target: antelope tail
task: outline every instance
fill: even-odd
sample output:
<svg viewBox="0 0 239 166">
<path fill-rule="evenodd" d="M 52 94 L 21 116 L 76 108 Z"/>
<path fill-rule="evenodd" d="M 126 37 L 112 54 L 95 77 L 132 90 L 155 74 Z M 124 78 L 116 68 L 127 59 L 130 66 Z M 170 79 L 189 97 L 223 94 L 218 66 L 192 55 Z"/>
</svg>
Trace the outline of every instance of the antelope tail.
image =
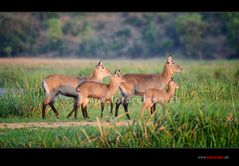
<svg viewBox="0 0 239 166">
<path fill-rule="evenodd" d="M 50 93 L 48 86 L 45 80 L 42 81 L 42 86 L 45 93 L 48 94 Z"/>
</svg>

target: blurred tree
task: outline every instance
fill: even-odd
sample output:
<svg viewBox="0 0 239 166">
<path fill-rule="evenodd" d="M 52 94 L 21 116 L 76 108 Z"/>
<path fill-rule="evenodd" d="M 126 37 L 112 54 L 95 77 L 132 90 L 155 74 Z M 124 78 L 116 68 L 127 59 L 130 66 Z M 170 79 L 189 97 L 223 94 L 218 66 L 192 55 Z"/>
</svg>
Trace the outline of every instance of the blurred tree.
<svg viewBox="0 0 239 166">
<path fill-rule="evenodd" d="M 12 52 L 12 47 L 8 46 L 4 48 L 4 51 L 8 57 L 10 57 Z"/>
<path fill-rule="evenodd" d="M 56 12 L 34 12 L 33 11 L 32 16 L 36 18 L 40 21 L 45 21 L 52 18 L 59 18 L 59 14 Z"/>
<path fill-rule="evenodd" d="M 139 58 L 144 56 L 146 51 L 145 52 L 145 47 L 139 43 L 135 42 L 133 46 L 130 48 L 129 47 L 128 54 L 131 56 L 129 57 L 135 58 Z"/>
<path fill-rule="evenodd" d="M 226 25 L 225 23 L 226 29 L 226 34 L 227 40 L 229 44 L 232 48 L 236 49 L 236 50 L 239 54 L 239 49 L 238 45 L 239 41 L 239 13 L 225 13 L 223 16 L 224 20 L 225 18 Z"/>
<path fill-rule="evenodd" d="M 81 29 L 80 27 L 79 35 L 78 35 L 80 39 L 80 46 L 79 51 L 78 51 L 80 55 L 84 54 L 89 57 L 89 56 L 96 55 L 97 55 L 96 53 L 95 55 L 97 47 L 99 43 L 98 42 L 95 38 L 94 40 L 93 37 L 94 32 L 92 27 L 90 23 L 89 22 L 84 20 Z"/>
<path fill-rule="evenodd" d="M 156 27 L 157 27 L 154 23 L 150 22 L 150 23 L 144 26 L 141 31 L 142 37 L 142 39 L 148 43 L 152 43 L 151 44 L 155 41 L 155 37 L 157 36 L 157 31 Z"/>
<path fill-rule="evenodd" d="M 61 24 L 60 20 L 56 18 L 51 18 L 53 19 L 49 19 L 47 22 L 48 26 L 48 34 L 50 41 L 55 42 L 56 42 L 61 39 L 62 35 Z"/>
<path fill-rule="evenodd" d="M 75 16 L 65 22 L 62 28 L 62 30 L 65 36 L 66 35 L 78 36 L 83 26 L 83 22 L 84 18 L 83 19 L 82 15 L 73 15 Z"/>
<path fill-rule="evenodd" d="M 48 19 L 47 23 L 48 27 L 48 36 L 49 40 L 47 44 L 48 44 L 48 51 L 56 51 L 61 55 L 63 55 L 64 51 L 64 43 L 62 41 L 62 37 L 63 35 L 61 27 L 61 20 L 57 18 L 50 18 L 52 19 Z"/>
<path fill-rule="evenodd" d="M 144 21 L 141 17 L 142 14 L 138 13 L 133 13 L 135 14 L 128 14 L 124 15 L 125 17 L 124 21 L 123 22 L 123 23 L 131 25 L 135 27 L 140 28 L 142 25 L 143 27 Z"/>
<path fill-rule="evenodd" d="M 169 52 L 170 51 L 171 52 L 174 46 L 174 43 L 172 39 L 168 38 L 163 38 L 160 43 L 160 48 L 161 48 L 163 52 Z"/>
<path fill-rule="evenodd" d="M 35 24 L 34 19 L 33 21 L 30 13 L 0 13 L 0 44 L 0 52 L 1 56 L 7 55 L 8 56 L 14 56 L 18 54 L 30 54 L 32 53 L 32 49 L 35 42 L 36 38 L 39 34 L 38 29 Z"/>
<path fill-rule="evenodd" d="M 81 29 L 79 34 L 80 40 L 84 42 L 87 41 L 91 40 L 93 36 L 94 32 L 92 27 L 90 23 L 88 21 L 84 21 L 83 24 L 82 28 Z"/>
<path fill-rule="evenodd" d="M 60 15 L 59 17 L 59 13 L 55 12 L 33 12 L 32 15 L 36 20 L 40 22 L 39 26 L 43 29 L 46 30 L 47 30 L 48 26 L 48 20 L 51 19 L 55 19 L 53 18 L 59 19 Z"/>
<path fill-rule="evenodd" d="M 70 55 L 84 57 L 93 57 L 98 56 L 106 58 L 115 58 L 121 56 L 135 58 L 146 58 L 163 56 L 167 53 L 172 53 L 182 57 L 201 58 L 223 58 L 238 57 L 239 53 L 239 47 L 237 46 L 239 41 L 239 14 L 231 12 L 223 13 L 205 13 L 174 13 L 152 12 L 139 12 L 135 13 L 131 12 L 123 13 L 103 13 L 67 12 L 2 12 L 0 15 L 0 56 L 16 56 L 44 54 L 46 56 Z"/>
<path fill-rule="evenodd" d="M 117 37 L 130 38 L 132 34 L 130 29 L 126 28 L 124 29 L 122 29 L 116 32 L 115 34 Z"/>
<path fill-rule="evenodd" d="M 189 13 L 191 14 L 187 14 L 179 15 L 179 16 L 175 18 L 174 23 L 176 30 L 183 48 L 184 48 L 184 53 L 189 56 L 189 57 L 202 59 L 203 57 L 204 37 L 207 31 L 207 27 L 208 23 L 203 20 L 201 15 L 196 13 Z"/>
</svg>

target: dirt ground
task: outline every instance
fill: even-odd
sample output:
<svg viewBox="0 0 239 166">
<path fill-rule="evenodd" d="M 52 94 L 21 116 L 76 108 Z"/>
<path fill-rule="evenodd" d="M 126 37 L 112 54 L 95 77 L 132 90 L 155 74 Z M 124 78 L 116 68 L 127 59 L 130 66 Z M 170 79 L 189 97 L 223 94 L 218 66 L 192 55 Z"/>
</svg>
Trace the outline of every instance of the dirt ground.
<svg viewBox="0 0 239 166">
<path fill-rule="evenodd" d="M 62 127 L 79 126 L 108 126 L 106 127 L 115 126 L 127 126 L 133 123 L 133 121 L 126 121 L 118 122 L 112 123 L 114 122 L 107 122 L 98 121 L 94 122 L 37 122 L 19 123 L 0 123 L 0 129 L 8 128 L 12 129 L 27 128 L 53 128 Z"/>
</svg>

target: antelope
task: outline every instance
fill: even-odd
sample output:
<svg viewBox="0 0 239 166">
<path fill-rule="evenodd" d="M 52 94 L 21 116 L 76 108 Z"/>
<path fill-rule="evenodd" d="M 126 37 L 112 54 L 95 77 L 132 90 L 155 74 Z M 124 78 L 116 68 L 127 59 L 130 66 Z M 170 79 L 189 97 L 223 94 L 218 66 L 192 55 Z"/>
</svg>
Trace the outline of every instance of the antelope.
<svg viewBox="0 0 239 166">
<path fill-rule="evenodd" d="M 68 76 L 56 74 L 50 75 L 43 79 L 42 84 L 46 96 L 42 104 L 42 118 L 46 118 L 45 117 L 46 106 L 49 105 L 54 112 L 57 118 L 59 118 L 59 114 L 55 107 L 54 106 L 54 102 L 57 96 L 62 95 L 68 97 L 73 97 L 75 101 L 76 99 L 77 101 L 78 94 L 76 91 L 76 87 L 81 83 L 88 80 L 95 81 L 97 82 L 102 81 L 103 78 L 111 75 L 111 73 L 109 69 L 107 69 L 103 64 L 101 60 L 96 66 L 93 71 L 92 75 L 89 77 L 78 77 Z M 87 112 L 86 113 L 82 112 L 84 117 L 88 117 Z"/>
<path fill-rule="evenodd" d="M 169 83 L 169 87 L 168 91 L 164 90 L 154 89 L 150 89 L 145 92 L 143 96 L 143 106 L 141 112 L 141 116 L 143 119 L 145 109 L 148 109 L 148 112 L 154 104 L 155 106 L 157 102 L 158 103 L 159 103 L 164 107 L 166 103 L 170 101 L 170 99 L 174 96 L 175 92 L 175 90 L 179 88 L 178 84 L 177 83 L 173 81 L 173 78 Z M 152 115 L 152 112 L 151 113 Z"/>
<path fill-rule="evenodd" d="M 115 115 L 116 118 L 118 116 L 118 112 L 119 106 L 123 103 L 124 108 L 127 118 L 130 119 L 130 117 L 128 111 L 128 102 L 130 98 L 134 95 L 137 95 L 143 97 L 143 93 L 147 90 L 153 88 L 162 90 L 163 89 L 167 86 L 171 78 L 175 73 L 183 71 L 182 70 L 182 68 L 177 64 L 176 64 L 171 55 L 169 55 L 166 62 L 164 66 L 163 72 L 160 74 L 126 74 L 122 76 L 125 80 L 125 82 L 120 85 L 120 90 L 122 98 L 121 101 L 119 98 L 116 102 L 116 106 Z M 151 112 L 155 111 L 156 107 L 155 106 L 157 105 L 154 105 L 151 110 Z"/>
<path fill-rule="evenodd" d="M 112 97 L 113 97 L 118 90 L 120 85 L 125 81 L 123 77 L 121 76 L 120 71 L 121 70 L 117 69 L 114 74 L 110 77 L 110 81 L 109 84 L 105 84 L 97 82 L 90 81 L 86 81 L 80 84 L 76 87 L 76 91 L 79 93 L 79 97 L 77 102 L 75 102 L 74 108 L 71 113 L 67 116 L 70 117 L 74 111 L 75 113 L 75 119 L 77 114 L 78 113 L 76 113 L 79 106 L 81 106 L 83 112 L 87 112 L 87 105 L 90 97 L 91 98 L 97 99 L 101 100 L 101 119 L 103 116 L 103 114 L 105 102 L 109 104 L 110 104 L 110 113 L 112 113 L 113 107 Z"/>
</svg>

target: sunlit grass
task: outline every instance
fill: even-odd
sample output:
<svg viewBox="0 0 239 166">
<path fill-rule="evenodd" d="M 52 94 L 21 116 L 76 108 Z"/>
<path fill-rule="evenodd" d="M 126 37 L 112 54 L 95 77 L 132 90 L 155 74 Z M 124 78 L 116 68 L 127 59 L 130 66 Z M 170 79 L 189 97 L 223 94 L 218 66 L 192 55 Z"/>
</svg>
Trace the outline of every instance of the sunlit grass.
<svg viewBox="0 0 239 166">
<path fill-rule="evenodd" d="M 154 124 L 148 125 L 145 124 L 149 117 L 148 112 L 145 112 L 145 121 L 140 120 L 140 112 L 142 104 L 140 97 L 134 96 L 129 105 L 129 112 L 131 119 L 135 119 L 135 124 L 128 127 L 115 127 L 109 128 L 97 126 L 95 127 L 75 127 L 69 128 L 65 127 L 54 129 L 35 128 L 33 129 L 0 129 L 0 147 L 238 147 L 239 143 L 239 124 L 238 120 L 239 116 L 239 60 L 231 61 L 222 60 L 208 61 L 192 61 L 178 60 L 177 62 L 184 70 L 180 73 L 175 75 L 175 80 L 180 86 L 171 102 L 167 106 L 165 111 L 161 106 L 157 105 L 156 117 L 148 120 Z M 59 119 L 56 118 L 52 110 L 48 107 L 48 113 L 45 121 L 41 119 L 41 106 L 44 96 L 41 85 L 42 78 L 53 73 L 80 76 L 85 76 L 90 75 L 93 68 L 99 60 L 44 60 L 40 61 L 32 59 L 11 62 L 0 60 L 0 87 L 14 90 L 0 97 L 0 122 L 38 122 L 85 121 L 79 108 L 77 119 L 71 118 L 67 119 L 66 117 L 73 107 L 73 99 L 64 97 L 57 98 L 55 105 L 60 115 Z M 120 68 L 122 74 L 129 73 L 161 73 L 165 59 L 147 60 L 106 60 L 102 62 L 113 72 L 116 68 Z M 88 107 L 88 112 L 90 117 L 89 121 L 96 121 L 100 116 L 100 103 L 92 100 Z M 128 120 L 124 114 L 115 120 L 114 116 L 109 116 L 109 105 L 107 105 L 104 112 L 104 118 L 100 120 L 115 121 L 119 121 Z M 119 114 L 125 113 L 121 105 Z M 108 82 L 107 77 L 103 82 Z"/>
</svg>

